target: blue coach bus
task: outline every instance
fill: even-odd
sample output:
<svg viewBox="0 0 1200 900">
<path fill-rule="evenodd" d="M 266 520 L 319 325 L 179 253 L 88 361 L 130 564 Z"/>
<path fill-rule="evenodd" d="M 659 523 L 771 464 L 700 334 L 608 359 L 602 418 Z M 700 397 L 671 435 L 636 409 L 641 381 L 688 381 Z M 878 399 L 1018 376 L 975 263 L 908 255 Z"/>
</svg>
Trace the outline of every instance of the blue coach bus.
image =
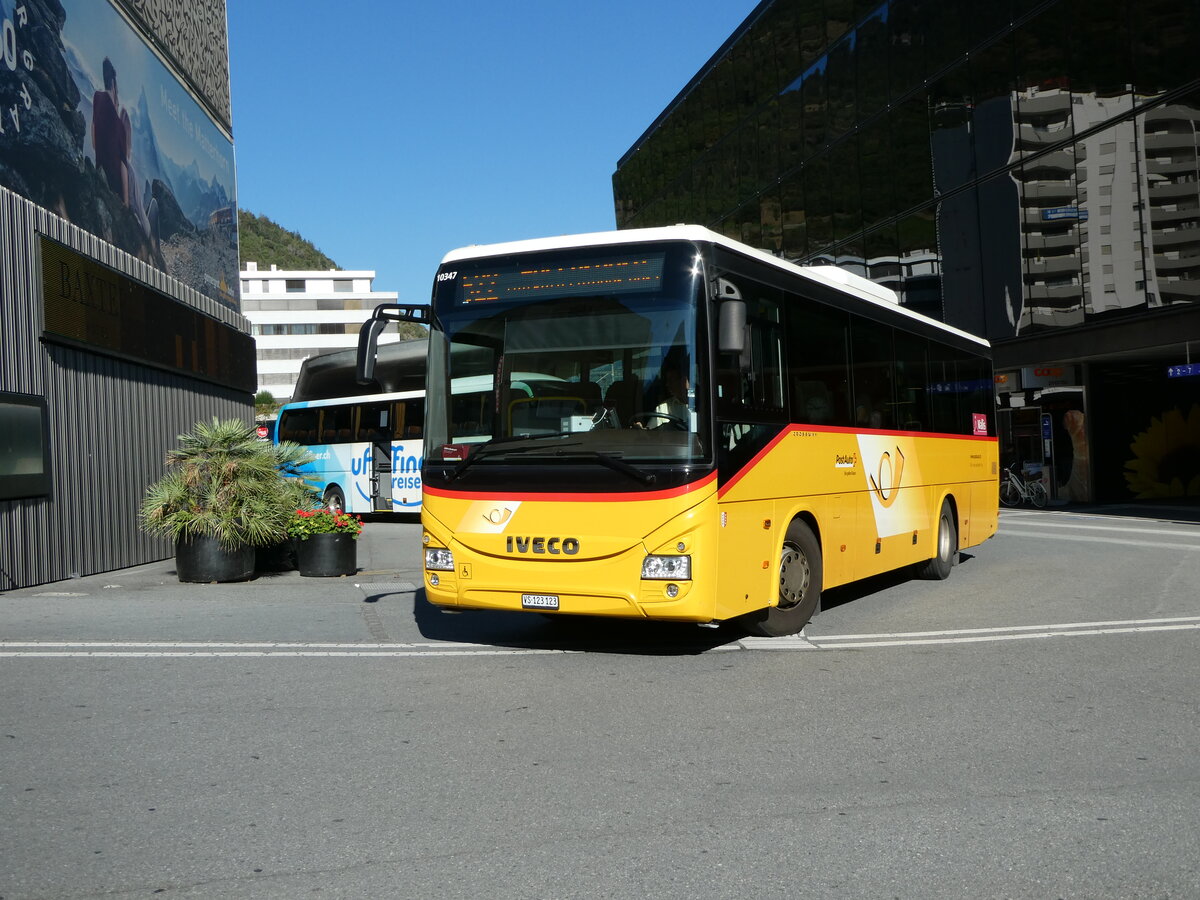
<svg viewBox="0 0 1200 900">
<path fill-rule="evenodd" d="M 288 440 L 302 445 L 318 458 L 305 470 L 329 509 L 354 513 L 402 512 L 419 514 L 421 507 L 421 467 L 423 456 L 424 390 L 291 402 L 279 410 L 274 441 Z"/>
</svg>

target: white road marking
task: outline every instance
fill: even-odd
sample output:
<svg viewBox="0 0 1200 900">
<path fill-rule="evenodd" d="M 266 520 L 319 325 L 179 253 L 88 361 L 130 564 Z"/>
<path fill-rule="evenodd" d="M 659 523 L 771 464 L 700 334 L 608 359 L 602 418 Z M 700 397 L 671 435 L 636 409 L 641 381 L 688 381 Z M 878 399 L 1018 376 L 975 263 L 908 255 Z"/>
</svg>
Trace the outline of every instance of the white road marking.
<svg viewBox="0 0 1200 900">
<path fill-rule="evenodd" d="M 459 658 L 467 656 L 554 655 L 588 652 L 589 648 L 505 647 L 474 643 L 439 642 L 393 643 L 248 642 L 126 642 L 60 641 L 4 641 L 0 643 L 0 658 L 224 658 L 229 657 L 282 658 Z M 947 644 L 964 644 L 1080 636 L 1100 636 L 1200 630 L 1200 615 L 1170 618 L 1070 623 L 896 633 L 825 635 L 802 634 L 778 638 L 745 638 L 715 647 L 710 651 L 821 651 Z"/>
<path fill-rule="evenodd" d="M 1171 530 L 1152 528 L 1123 527 L 1106 525 L 1084 525 L 1065 520 L 1055 520 L 1051 521 L 1038 521 L 1037 526 L 1062 529 L 1083 530 L 1108 531 L 1123 533 L 1138 533 L 1168 536 L 1188 537 L 1194 540 L 1200 541 L 1200 527 L 1189 530 Z M 1010 526 L 1022 528 L 1033 523 L 1028 520 L 1012 522 L 1002 522 L 1001 529 Z"/>
<path fill-rule="evenodd" d="M 1133 546 L 1151 547 L 1159 549 L 1185 550 L 1194 551 L 1200 550 L 1200 537 L 1193 543 L 1178 543 L 1163 541 L 1130 540 L 1118 538 L 1110 538 L 1086 535 L 1074 535 L 1057 532 L 1017 529 L 1000 526 L 998 534 L 1023 538 L 1048 538 L 1058 541 L 1065 541 L 1115 544 L 1128 547 Z"/>
</svg>

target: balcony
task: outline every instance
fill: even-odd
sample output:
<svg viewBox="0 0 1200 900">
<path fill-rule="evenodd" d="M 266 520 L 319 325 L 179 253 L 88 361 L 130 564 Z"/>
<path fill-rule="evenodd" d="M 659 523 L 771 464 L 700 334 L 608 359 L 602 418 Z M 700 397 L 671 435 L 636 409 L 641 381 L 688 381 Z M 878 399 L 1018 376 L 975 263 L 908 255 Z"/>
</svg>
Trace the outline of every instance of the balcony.
<svg viewBox="0 0 1200 900">
<path fill-rule="evenodd" d="M 1056 279 L 1078 274 L 1081 267 L 1081 261 L 1075 254 L 1056 257 L 1029 258 L 1025 260 L 1025 266 L 1026 278 L 1039 280 Z"/>
<path fill-rule="evenodd" d="M 1157 254 L 1168 248 L 1174 250 L 1190 246 L 1194 247 L 1198 258 L 1200 258 L 1200 228 L 1182 228 L 1171 231 L 1155 230 L 1152 238 L 1154 250 Z"/>
<path fill-rule="evenodd" d="M 1026 249 L 1030 251 L 1047 250 L 1074 249 L 1079 248 L 1079 238 L 1073 229 L 1064 233 L 1051 235 L 1027 234 L 1025 238 Z"/>
</svg>

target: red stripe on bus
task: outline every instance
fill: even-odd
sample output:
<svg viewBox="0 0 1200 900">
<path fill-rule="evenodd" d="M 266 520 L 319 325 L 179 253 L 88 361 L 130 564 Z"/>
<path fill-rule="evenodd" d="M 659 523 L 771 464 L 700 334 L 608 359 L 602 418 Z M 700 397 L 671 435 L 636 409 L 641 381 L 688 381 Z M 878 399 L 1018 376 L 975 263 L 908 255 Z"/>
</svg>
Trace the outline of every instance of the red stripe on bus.
<svg viewBox="0 0 1200 900">
<path fill-rule="evenodd" d="M 480 492 L 448 490 L 424 485 L 424 493 L 441 498 L 478 501 L 501 501 L 602 502 L 654 501 L 678 497 L 704 489 L 714 483 L 717 476 L 714 472 L 698 480 L 675 488 L 647 492 L 589 493 Z"/>
<path fill-rule="evenodd" d="M 731 477 L 729 481 L 719 487 L 718 492 L 719 499 L 736 484 L 744 475 L 750 471 L 780 442 L 793 430 L 793 426 L 788 426 L 783 429 L 744 466 Z M 843 429 L 827 429 L 840 431 Z"/>
</svg>

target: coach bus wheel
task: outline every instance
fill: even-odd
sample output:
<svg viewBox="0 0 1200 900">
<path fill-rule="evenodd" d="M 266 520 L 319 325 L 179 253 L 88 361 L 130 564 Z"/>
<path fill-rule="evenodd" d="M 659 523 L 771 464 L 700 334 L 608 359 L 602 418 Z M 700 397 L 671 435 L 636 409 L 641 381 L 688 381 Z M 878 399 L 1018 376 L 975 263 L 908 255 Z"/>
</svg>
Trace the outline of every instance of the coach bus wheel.
<svg viewBox="0 0 1200 900">
<path fill-rule="evenodd" d="M 939 516 L 936 549 L 936 556 L 919 565 L 918 573 L 922 578 L 930 580 L 944 580 L 949 576 L 958 556 L 957 530 L 952 507 L 948 499 L 943 501 Z"/>
<path fill-rule="evenodd" d="M 770 637 L 797 633 L 806 625 L 818 608 L 822 583 L 822 564 L 819 543 L 810 528 L 798 519 L 789 526 L 782 545 L 779 569 L 779 594 L 777 605 L 749 613 L 741 618 L 742 625 L 753 634 Z"/>
<path fill-rule="evenodd" d="M 338 514 L 345 512 L 345 501 L 343 492 L 337 486 L 331 486 L 324 491 L 323 499 L 325 504 L 329 511 Z"/>
</svg>

